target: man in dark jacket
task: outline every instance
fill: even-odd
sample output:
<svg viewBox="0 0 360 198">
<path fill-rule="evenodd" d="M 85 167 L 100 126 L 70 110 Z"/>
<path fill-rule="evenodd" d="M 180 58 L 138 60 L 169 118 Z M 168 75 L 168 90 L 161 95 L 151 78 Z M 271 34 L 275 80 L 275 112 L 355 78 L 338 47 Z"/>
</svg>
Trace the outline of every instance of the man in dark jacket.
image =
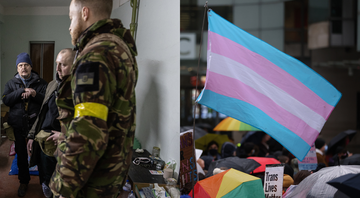
<svg viewBox="0 0 360 198">
<path fill-rule="evenodd" d="M 28 132 L 35 120 L 40 109 L 44 96 L 47 84 L 45 80 L 41 79 L 37 73 L 32 70 L 32 63 L 28 53 L 20 53 L 17 57 L 16 64 L 17 68 L 17 72 L 13 78 L 6 83 L 4 92 L 2 98 L 4 104 L 10 107 L 8 120 L 8 124 L 14 128 L 15 142 L 15 150 L 17 154 L 17 164 L 19 169 L 18 178 L 20 181 L 20 186 L 18 190 L 18 196 L 21 197 L 25 196 L 28 184 L 30 180 L 26 142 L 26 137 Z"/>
<path fill-rule="evenodd" d="M 58 119 L 57 119 L 59 115 L 57 106 L 55 100 L 57 96 L 57 90 L 61 82 L 70 75 L 71 67 L 75 56 L 75 52 L 72 49 L 68 48 L 60 51 L 56 59 L 57 66 L 56 68 L 57 72 L 56 77 L 57 78 L 51 81 L 47 87 L 44 100 L 39 113 L 38 117 L 35 122 L 28 135 L 29 140 L 27 145 L 29 154 L 31 153 L 30 166 L 38 165 L 40 183 L 42 187 L 44 195 L 48 198 L 52 197 L 52 192 L 48 186 L 52 175 L 55 169 L 55 166 L 57 162 L 55 157 L 53 155 L 54 150 L 51 148 L 46 148 L 47 144 L 45 144 L 43 140 L 42 143 L 41 148 L 38 141 L 32 141 L 36 138 L 40 131 L 50 137 L 46 140 L 45 138 L 46 142 L 51 141 L 53 145 L 52 146 L 56 148 L 56 142 L 61 132 L 60 123 Z"/>
</svg>

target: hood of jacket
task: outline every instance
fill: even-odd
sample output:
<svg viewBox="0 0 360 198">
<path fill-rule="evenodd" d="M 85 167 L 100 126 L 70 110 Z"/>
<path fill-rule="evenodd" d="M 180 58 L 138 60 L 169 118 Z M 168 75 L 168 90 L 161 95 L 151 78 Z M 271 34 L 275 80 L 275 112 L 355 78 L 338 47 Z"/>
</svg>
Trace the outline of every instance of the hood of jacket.
<svg viewBox="0 0 360 198">
<path fill-rule="evenodd" d="M 115 35 L 119 37 L 126 43 L 130 50 L 133 56 L 137 56 L 137 51 L 136 47 L 135 42 L 131 34 L 129 29 L 124 28 L 124 27 L 121 21 L 117 19 L 106 19 L 98 21 L 89 27 L 82 33 L 77 42 L 74 50 L 78 50 L 82 51 L 88 42 L 94 37 L 100 34 L 105 33 L 110 33 Z"/>
<path fill-rule="evenodd" d="M 40 77 L 37 72 L 32 70 L 31 73 L 30 82 L 32 82 L 40 78 Z M 23 82 L 22 81 L 20 77 L 20 74 L 17 72 L 14 76 L 15 78 L 19 80 L 19 82 Z"/>
</svg>

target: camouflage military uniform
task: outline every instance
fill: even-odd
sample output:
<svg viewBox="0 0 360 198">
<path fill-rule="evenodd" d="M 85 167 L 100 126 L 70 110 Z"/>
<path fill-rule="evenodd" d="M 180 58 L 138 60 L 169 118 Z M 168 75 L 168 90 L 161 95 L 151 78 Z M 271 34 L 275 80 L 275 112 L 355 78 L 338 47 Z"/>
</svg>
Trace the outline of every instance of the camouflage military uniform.
<svg viewBox="0 0 360 198">
<path fill-rule="evenodd" d="M 137 53 L 134 41 L 129 30 L 124 29 L 120 21 L 115 19 L 100 20 L 88 28 L 80 37 L 76 46 L 79 54 L 72 68 L 71 76 L 64 81 L 59 90 L 59 95 L 57 101 L 62 130 L 65 136 L 64 140 L 60 140 L 55 156 L 59 159 L 50 186 L 55 195 L 61 195 L 68 198 L 81 197 L 116 197 L 117 193 L 122 185 L 130 166 L 135 127 L 135 109 L 136 105 L 135 94 L 135 87 L 137 80 L 138 70 L 135 58 Z"/>
</svg>

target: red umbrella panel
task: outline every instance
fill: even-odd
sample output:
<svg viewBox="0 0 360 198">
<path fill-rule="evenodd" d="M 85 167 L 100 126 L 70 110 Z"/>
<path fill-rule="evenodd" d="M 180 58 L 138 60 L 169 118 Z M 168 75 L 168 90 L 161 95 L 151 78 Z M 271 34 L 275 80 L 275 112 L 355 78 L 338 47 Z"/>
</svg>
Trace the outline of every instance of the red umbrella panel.
<svg viewBox="0 0 360 198">
<path fill-rule="evenodd" d="M 252 173 L 258 173 L 265 172 L 266 166 L 266 165 L 271 164 L 281 164 L 281 162 L 280 162 L 274 158 L 260 157 L 249 157 L 246 159 L 252 159 L 259 163 L 261 166 L 255 169 Z"/>
</svg>

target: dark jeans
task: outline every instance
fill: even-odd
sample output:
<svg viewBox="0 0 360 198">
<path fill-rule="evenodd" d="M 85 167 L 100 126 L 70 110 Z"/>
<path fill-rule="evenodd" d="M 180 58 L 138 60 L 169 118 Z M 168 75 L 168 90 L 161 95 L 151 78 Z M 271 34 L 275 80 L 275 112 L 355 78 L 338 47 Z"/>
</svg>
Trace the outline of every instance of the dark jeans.
<svg viewBox="0 0 360 198">
<path fill-rule="evenodd" d="M 55 157 L 52 157 L 47 155 L 43 153 L 41 149 L 40 150 L 40 163 L 39 161 L 38 166 L 39 174 L 40 184 L 44 183 L 48 186 L 53 173 L 54 172 L 57 161 Z"/>
<path fill-rule="evenodd" d="M 14 128 L 15 142 L 15 150 L 17 154 L 17 165 L 19 170 L 18 177 L 19 180 L 21 184 L 28 184 L 30 180 L 29 167 L 28 162 L 27 145 L 26 138 L 21 134 L 24 134 L 21 129 Z"/>
</svg>

